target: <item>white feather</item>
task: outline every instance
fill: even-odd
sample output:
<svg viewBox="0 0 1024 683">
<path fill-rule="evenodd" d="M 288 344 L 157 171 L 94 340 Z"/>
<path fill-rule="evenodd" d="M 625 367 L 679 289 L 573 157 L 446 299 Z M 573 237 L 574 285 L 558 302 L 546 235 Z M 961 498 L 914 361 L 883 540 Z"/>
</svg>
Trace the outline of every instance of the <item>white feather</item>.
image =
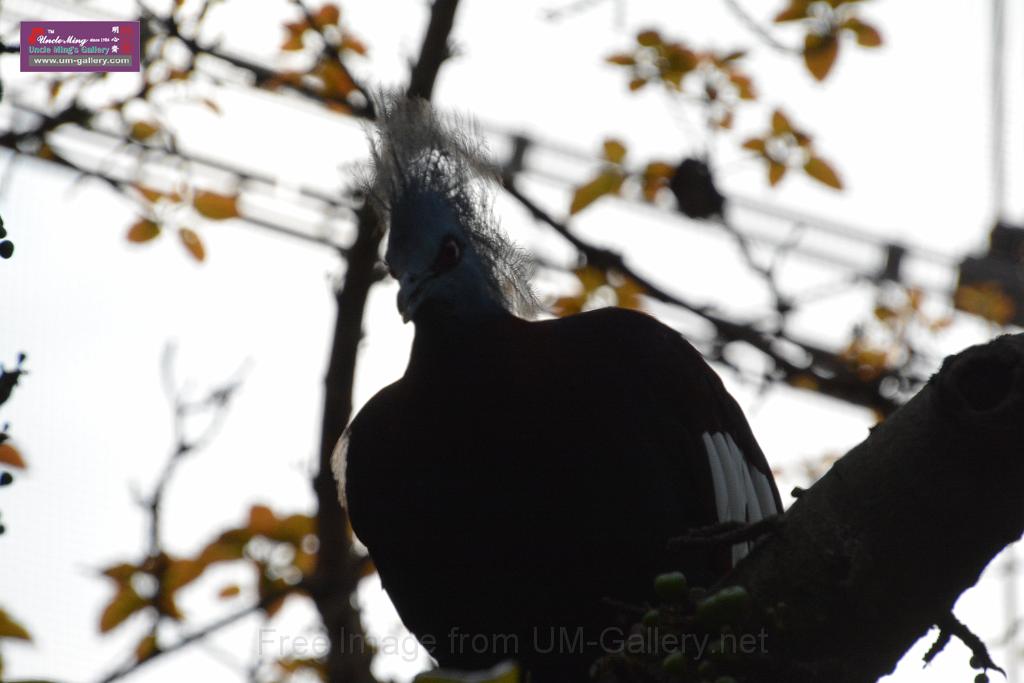
<svg viewBox="0 0 1024 683">
<path fill-rule="evenodd" d="M 728 491 L 724 472 L 722 466 L 721 457 L 710 434 L 704 433 L 702 437 L 706 450 L 712 479 L 717 518 L 719 523 L 726 521 L 728 512 Z"/>
</svg>

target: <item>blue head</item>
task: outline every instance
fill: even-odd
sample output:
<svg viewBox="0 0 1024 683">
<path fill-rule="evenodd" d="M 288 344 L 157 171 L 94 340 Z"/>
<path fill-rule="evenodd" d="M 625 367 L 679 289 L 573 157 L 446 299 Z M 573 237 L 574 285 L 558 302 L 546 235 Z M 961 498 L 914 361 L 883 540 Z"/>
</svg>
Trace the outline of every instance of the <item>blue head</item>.
<svg viewBox="0 0 1024 683">
<path fill-rule="evenodd" d="M 421 321 L 434 315 L 465 320 L 505 311 L 522 314 L 531 313 L 536 303 L 529 285 L 529 260 L 498 228 L 490 207 L 488 190 L 493 174 L 482 154 L 482 146 L 468 121 L 442 121 L 425 101 L 386 95 L 376 107 L 380 117 L 377 137 L 373 142 L 374 173 L 367 187 L 370 196 L 386 216 L 390 230 L 385 260 L 399 283 L 398 307 L 405 320 Z"/>
</svg>

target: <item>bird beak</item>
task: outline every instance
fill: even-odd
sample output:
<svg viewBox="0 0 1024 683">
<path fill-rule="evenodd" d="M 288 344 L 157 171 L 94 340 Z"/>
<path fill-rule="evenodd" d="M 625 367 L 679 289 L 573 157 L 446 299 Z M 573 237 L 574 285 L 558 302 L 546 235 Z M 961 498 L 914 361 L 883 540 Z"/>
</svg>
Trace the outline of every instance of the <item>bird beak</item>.
<svg viewBox="0 0 1024 683">
<path fill-rule="evenodd" d="M 427 280 L 426 274 L 422 274 L 406 273 L 399 278 L 399 292 L 397 298 L 397 307 L 402 317 L 404 323 L 408 323 L 414 314 L 420 302 L 420 295 Z"/>
</svg>

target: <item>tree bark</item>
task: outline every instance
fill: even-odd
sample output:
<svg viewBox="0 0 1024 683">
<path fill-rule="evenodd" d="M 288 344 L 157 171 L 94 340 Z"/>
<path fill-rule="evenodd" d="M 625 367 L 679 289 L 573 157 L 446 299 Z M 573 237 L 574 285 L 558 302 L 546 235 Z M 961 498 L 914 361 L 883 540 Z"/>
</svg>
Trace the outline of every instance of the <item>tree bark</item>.
<svg viewBox="0 0 1024 683">
<path fill-rule="evenodd" d="M 1003 337 L 950 357 L 920 393 L 872 431 L 867 439 L 848 453 L 786 512 L 778 531 L 764 541 L 722 584 L 744 586 L 757 604 L 785 615 L 768 629 L 768 669 L 761 680 L 866 683 L 889 673 L 914 642 L 950 613 L 959 595 L 976 582 L 987 563 L 1024 532 L 1024 334 Z"/>
</svg>

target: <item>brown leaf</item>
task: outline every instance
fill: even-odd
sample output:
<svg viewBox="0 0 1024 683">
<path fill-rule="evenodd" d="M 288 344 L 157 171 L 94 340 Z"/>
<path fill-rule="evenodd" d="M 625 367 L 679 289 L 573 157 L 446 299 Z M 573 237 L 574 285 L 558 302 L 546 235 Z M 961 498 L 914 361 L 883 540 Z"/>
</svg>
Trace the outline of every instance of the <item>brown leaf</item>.
<svg viewBox="0 0 1024 683">
<path fill-rule="evenodd" d="M 241 590 L 239 586 L 235 584 L 231 584 L 223 587 L 218 593 L 218 597 L 222 599 L 227 599 L 235 597 L 240 594 Z"/>
<path fill-rule="evenodd" d="M 769 160 L 768 165 L 768 177 L 770 185 L 774 187 L 781 181 L 787 169 L 786 166 L 774 160 Z"/>
<path fill-rule="evenodd" d="M 641 296 L 645 290 L 634 280 L 630 278 L 624 278 L 623 282 L 615 288 L 618 306 L 631 309 L 638 310 L 642 308 L 642 301 Z"/>
<path fill-rule="evenodd" d="M 350 51 L 365 56 L 368 52 L 368 47 L 359 39 L 352 35 L 347 33 L 343 33 L 339 49 L 342 51 Z"/>
<path fill-rule="evenodd" d="M 148 219 L 139 219 L 136 223 L 131 226 L 126 236 L 129 241 L 135 243 L 141 243 L 149 241 L 155 238 L 160 234 L 161 230 L 160 226 L 154 222 Z"/>
<path fill-rule="evenodd" d="M 804 169 L 808 175 L 818 181 L 840 191 L 843 187 L 842 183 L 835 171 L 829 164 L 819 157 L 815 156 L 811 156 L 805 164 Z"/>
<path fill-rule="evenodd" d="M 173 593 L 198 578 L 206 567 L 204 563 L 191 559 L 170 559 L 163 572 L 161 590 L 168 593 Z"/>
<path fill-rule="evenodd" d="M 338 6 L 332 3 L 329 3 L 322 6 L 313 16 L 314 23 L 317 27 L 322 28 L 326 26 L 337 24 L 340 19 L 340 10 Z"/>
<path fill-rule="evenodd" d="M 183 245 L 196 261 L 201 262 L 205 261 L 205 248 L 198 234 L 188 228 L 183 227 L 179 229 L 179 237 Z"/>
<path fill-rule="evenodd" d="M 100 620 L 100 631 L 104 633 L 109 632 L 137 612 L 149 605 L 128 583 L 124 583 L 119 589 L 102 613 Z"/>
<path fill-rule="evenodd" d="M 639 33 L 637 36 L 637 43 L 645 47 L 651 47 L 659 45 L 663 42 L 659 33 L 653 30 L 648 30 Z"/>
<path fill-rule="evenodd" d="M 193 206 L 202 216 L 214 220 L 222 220 L 240 216 L 237 205 L 238 195 L 233 196 L 204 191 L 195 192 L 193 200 Z"/>
<path fill-rule="evenodd" d="M 319 76 L 323 83 L 325 95 L 344 97 L 356 89 L 356 85 L 345 68 L 335 62 L 325 62 L 314 71 L 315 75 Z"/>
<path fill-rule="evenodd" d="M 216 102 L 209 98 L 202 98 L 201 103 L 209 109 L 216 114 L 221 115 L 223 114 L 223 112 L 219 105 Z"/>
<path fill-rule="evenodd" d="M 651 162 L 645 168 L 642 175 L 642 190 L 645 200 L 649 201 L 653 201 L 661 189 L 667 186 L 669 181 L 675 175 L 675 168 L 670 164 L 663 162 Z"/>
<path fill-rule="evenodd" d="M 253 505 L 250 510 L 248 529 L 253 535 L 260 535 L 269 537 L 273 536 L 279 525 L 279 521 L 270 508 L 263 505 Z"/>
<path fill-rule="evenodd" d="M 777 109 L 773 111 L 771 122 L 772 134 L 775 135 L 782 135 L 793 132 L 793 128 L 787 116 L 780 110 Z"/>
<path fill-rule="evenodd" d="M 752 78 L 742 74 L 732 73 L 729 77 L 736 90 L 737 94 L 741 100 L 752 100 L 756 99 L 756 94 L 753 87 Z"/>
<path fill-rule="evenodd" d="M 27 630 L 6 613 L 4 610 L 0 609 L 0 638 L 6 638 L 30 641 L 31 637 Z"/>
<path fill-rule="evenodd" d="M 638 78 L 631 79 L 628 86 L 630 91 L 634 91 L 638 90 L 647 84 L 648 82 L 646 78 Z"/>
<path fill-rule="evenodd" d="M 842 27 L 852 31 L 856 36 L 857 43 L 864 47 L 873 48 L 882 45 L 883 41 L 881 34 L 875 27 L 855 17 L 851 17 L 842 24 Z"/>
<path fill-rule="evenodd" d="M 627 151 L 625 146 L 619 141 L 614 139 L 606 139 L 603 144 L 603 152 L 605 159 L 614 164 L 620 164 L 625 156 Z"/>
<path fill-rule="evenodd" d="M 838 55 L 839 44 L 834 31 L 823 35 L 808 33 L 805 39 L 804 56 L 805 64 L 812 75 L 819 81 L 824 80 L 832 69 Z"/>
<path fill-rule="evenodd" d="M 623 53 L 619 53 L 608 56 L 605 60 L 609 63 L 624 66 L 631 66 L 636 64 L 636 58 L 632 55 Z"/>
<path fill-rule="evenodd" d="M 801 20 L 808 17 L 808 10 L 810 3 L 808 0 L 792 0 L 789 5 L 777 14 L 774 18 L 774 23 L 781 23 Z"/>
<path fill-rule="evenodd" d="M 144 661 L 152 656 L 157 650 L 157 642 L 155 634 L 151 633 L 143 638 L 138 644 L 135 649 L 136 660 L 140 662 Z"/>
<path fill-rule="evenodd" d="M 26 465 L 22 456 L 18 450 L 8 442 L 0 443 L 0 464 L 4 464 L 11 467 L 22 469 L 26 469 Z"/>
<path fill-rule="evenodd" d="M 565 317 L 577 314 L 581 312 L 586 300 L 586 296 L 568 296 L 556 299 L 551 308 L 551 313 L 557 317 Z"/>
<path fill-rule="evenodd" d="M 139 184 L 134 184 L 131 186 L 150 202 L 153 203 L 166 196 L 161 192 L 146 186 Z"/>
<path fill-rule="evenodd" d="M 602 196 L 609 194 L 618 194 L 624 181 L 624 174 L 619 169 L 605 169 L 595 178 L 577 189 L 574 194 L 570 208 L 570 213 L 575 214 Z"/>
<path fill-rule="evenodd" d="M 753 151 L 761 155 L 766 154 L 766 141 L 762 138 L 751 138 L 742 143 L 742 148 Z"/>
<path fill-rule="evenodd" d="M 157 133 L 160 129 L 160 125 L 154 122 L 143 121 L 139 121 L 132 124 L 129 134 L 132 138 L 140 141 L 144 141 Z"/>
<path fill-rule="evenodd" d="M 585 294 L 590 294 L 607 283 L 607 279 L 605 271 L 597 267 L 588 265 L 581 268 L 576 269 L 574 273 L 580 282 Z"/>
<path fill-rule="evenodd" d="M 120 563 L 102 570 L 102 574 L 112 579 L 119 584 L 126 584 L 138 570 L 137 566 L 126 563 Z"/>
</svg>

